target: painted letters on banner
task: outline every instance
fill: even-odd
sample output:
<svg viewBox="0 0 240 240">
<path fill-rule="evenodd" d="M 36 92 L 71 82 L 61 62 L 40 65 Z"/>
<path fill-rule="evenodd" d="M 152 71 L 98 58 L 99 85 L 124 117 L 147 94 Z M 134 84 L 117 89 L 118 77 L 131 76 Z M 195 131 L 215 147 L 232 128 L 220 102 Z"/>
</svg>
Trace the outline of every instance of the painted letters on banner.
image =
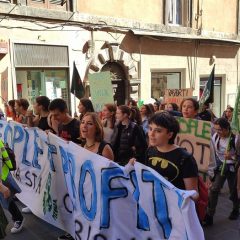
<svg viewBox="0 0 240 240">
<path fill-rule="evenodd" d="M 180 125 L 180 132 L 177 136 L 176 140 L 176 144 L 182 147 L 187 149 L 190 153 L 192 153 L 196 160 L 198 165 L 198 169 L 203 172 L 207 172 L 210 159 L 210 148 L 211 130 L 211 126 L 210 122 L 199 120 L 179 117 L 177 119 Z"/>
<path fill-rule="evenodd" d="M 185 88 L 187 89 L 167 89 L 165 90 L 164 101 L 166 104 L 171 103 L 176 103 L 179 107 L 183 99 L 190 97 L 192 97 L 193 93 L 193 89 L 189 88 Z"/>
<path fill-rule="evenodd" d="M 71 142 L 66 142 L 52 134 L 47 135 L 42 131 L 35 128 L 25 129 L 19 124 L 12 122 L 8 123 L 0 121 L 0 137 L 13 148 L 16 155 L 17 167 L 14 176 L 23 191 L 17 197 L 31 209 L 34 214 L 48 222 L 70 233 L 76 240 L 85 239 L 103 239 L 107 240 L 122 239 L 146 239 L 189 239 L 200 240 L 204 239 L 203 231 L 197 218 L 194 202 L 190 198 L 196 191 L 185 191 L 177 189 L 153 170 L 139 163 L 132 166 L 121 167 L 117 164 L 102 157 L 86 150 Z"/>
</svg>

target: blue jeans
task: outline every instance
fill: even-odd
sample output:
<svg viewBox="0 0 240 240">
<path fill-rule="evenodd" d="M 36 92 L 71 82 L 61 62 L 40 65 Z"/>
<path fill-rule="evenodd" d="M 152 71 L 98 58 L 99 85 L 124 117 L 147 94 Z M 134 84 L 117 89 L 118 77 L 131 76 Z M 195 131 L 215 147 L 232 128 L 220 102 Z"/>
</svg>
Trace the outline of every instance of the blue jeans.
<svg viewBox="0 0 240 240">
<path fill-rule="evenodd" d="M 16 193 L 20 193 L 21 191 L 21 190 L 10 173 L 9 174 L 6 180 L 2 182 L 4 183 L 3 184 L 9 188 L 11 192 L 11 196 L 9 198 L 5 199 L 2 193 L 0 193 L 0 201 L 2 206 L 9 211 L 11 215 L 14 222 L 17 221 L 22 221 L 23 219 L 23 217 L 21 213 L 13 199 L 13 197 Z"/>
</svg>

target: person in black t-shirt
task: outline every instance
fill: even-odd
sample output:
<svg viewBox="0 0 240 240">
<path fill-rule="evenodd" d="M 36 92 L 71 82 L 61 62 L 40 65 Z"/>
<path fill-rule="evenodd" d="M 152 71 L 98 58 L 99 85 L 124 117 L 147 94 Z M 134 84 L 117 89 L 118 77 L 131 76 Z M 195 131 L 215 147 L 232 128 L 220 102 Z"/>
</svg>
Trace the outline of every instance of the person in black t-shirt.
<svg viewBox="0 0 240 240">
<path fill-rule="evenodd" d="M 154 114 L 149 120 L 149 130 L 148 134 L 149 138 L 149 147 L 146 154 L 146 165 L 154 169 L 165 178 L 175 186 L 180 189 L 187 190 L 194 190 L 198 191 L 198 170 L 196 162 L 193 156 L 184 149 L 174 144 L 175 137 L 179 131 L 180 127 L 178 122 L 173 116 L 166 112 Z M 133 163 L 134 159 L 129 162 Z"/>
<path fill-rule="evenodd" d="M 147 152 L 146 164 L 154 169 L 169 181 L 175 186 L 181 189 L 192 190 L 198 191 L 198 170 L 196 162 L 193 156 L 184 149 L 174 144 L 175 138 L 180 129 L 178 121 L 174 117 L 167 113 L 158 113 L 153 116 L 149 121 L 149 142 L 150 146 Z"/>
<path fill-rule="evenodd" d="M 51 128 L 48 123 L 48 119 L 49 113 L 48 109 L 50 102 L 49 98 L 45 96 L 39 96 L 38 98 L 37 96 L 34 106 L 34 111 L 36 115 L 37 116 L 34 116 L 32 111 L 27 111 L 27 115 L 26 115 L 28 119 L 28 126 L 33 127 L 37 127 L 43 130 L 43 131 L 47 130 L 51 130 Z"/>
<path fill-rule="evenodd" d="M 58 136 L 68 141 L 71 141 L 77 143 L 82 143 L 79 139 L 80 134 L 79 131 L 79 127 L 80 123 L 77 119 L 73 118 L 69 115 L 67 106 L 66 102 L 62 99 L 58 98 L 60 99 L 55 99 L 51 102 L 49 106 L 49 110 L 51 115 L 58 123 Z"/>
<path fill-rule="evenodd" d="M 81 142 L 79 138 L 80 137 L 80 133 L 79 129 L 80 123 L 77 119 L 73 118 L 69 115 L 67 105 L 65 101 L 63 99 L 57 98 L 52 101 L 49 106 L 49 109 L 52 119 L 58 123 L 58 127 L 57 132 L 58 132 L 58 136 L 68 141 L 71 141 L 80 144 Z M 58 239 L 65 239 L 74 240 L 74 239 L 70 234 L 66 233 L 63 235 L 58 237 Z"/>
</svg>

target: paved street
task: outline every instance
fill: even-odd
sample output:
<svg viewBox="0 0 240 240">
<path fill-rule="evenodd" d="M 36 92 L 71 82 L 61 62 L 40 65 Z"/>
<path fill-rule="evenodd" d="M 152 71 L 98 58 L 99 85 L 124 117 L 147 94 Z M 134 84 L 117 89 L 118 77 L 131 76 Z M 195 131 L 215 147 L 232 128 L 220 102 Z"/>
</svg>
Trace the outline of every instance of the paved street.
<svg viewBox="0 0 240 240">
<path fill-rule="evenodd" d="M 238 221 L 231 221 L 227 218 L 230 212 L 231 208 L 231 203 L 229 199 L 228 201 L 227 193 L 222 193 L 219 199 L 218 209 L 214 221 L 214 226 L 204 229 L 206 238 L 206 240 L 240 240 L 240 235 L 238 235 Z M 23 231 L 19 234 L 14 235 L 10 234 L 11 223 L 9 224 L 7 232 L 8 232 L 8 237 L 7 235 L 6 240 L 52 240 L 57 239 L 58 235 L 62 234 L 62 231 L 46 223 L 32 214 L 28 214 L 24 216 L 26 220 L 25 223 L 25 227 Z"/>
<path fill-rule="evenodd" d="M 11 234 L 10 231 L 11 226 L 12 228 L 12 223 L 13 222 L 9 221 L 10 223 L 8 226 L 7 233 L 7 237 L 3 240 L 52 240 L 57 239 L 57 236 L 61 235 L 62 231 L 58 229 L 36 217 L 32 214 L 24 214 L 25 218 L 25 226 L 22 232 L 18 234 Z M 23 205 L 19 203 L 21 209 Z M 10 216 L 6 211 L 7 216 L 10 217 Z"/>
</svg>

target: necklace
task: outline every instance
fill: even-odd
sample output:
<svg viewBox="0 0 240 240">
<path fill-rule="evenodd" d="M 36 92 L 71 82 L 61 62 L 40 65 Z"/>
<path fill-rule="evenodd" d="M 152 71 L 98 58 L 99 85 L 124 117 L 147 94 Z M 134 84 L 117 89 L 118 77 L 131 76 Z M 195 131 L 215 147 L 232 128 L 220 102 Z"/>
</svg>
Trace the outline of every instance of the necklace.
<svg viewBox="0 0 240 240">
<path fill-rule="evenodd" d="M 96 145 L 95 144 L 94 142 L 93 144 L 88 146 L 86 143 L 85 146 L 86 148 L 90 148 Z"/>
</svg>

